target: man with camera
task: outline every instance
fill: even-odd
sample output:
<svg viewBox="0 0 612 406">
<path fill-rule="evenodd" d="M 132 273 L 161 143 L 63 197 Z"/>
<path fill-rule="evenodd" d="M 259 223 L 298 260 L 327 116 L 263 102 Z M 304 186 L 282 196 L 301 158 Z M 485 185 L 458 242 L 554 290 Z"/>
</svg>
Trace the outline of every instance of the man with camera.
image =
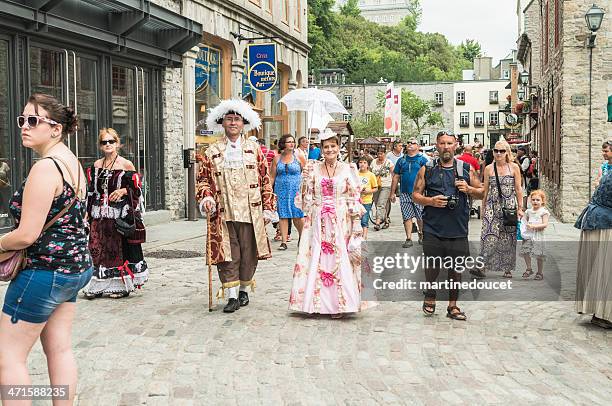
<svg viewBox="0 0 612 406">
<path fill-rule="evenodd" d="M 448 258 L 469 257 L 468 233 L 469 211 L 468 197 L 482 199 L 483 189 L 476 173 L 468 163 L 454 159 L 457 142 L 456 136 L 451 132 L 446 130 L 438 133 L 436 139 L 439 158 L 429 162 L 418 171 L 413 191 L 413 201 L 423 206 L 423 252 L 426 258 L 437 257 Z M 466 316 L 457 305 L 458 289 L 450 288 L 449 293 L 449 304 L 447 308 L 447 317 L 456 320 L 466 320 Z M 424 313 L 429 316 L 435 313 L 436 290 L 430 289 L 424 292 L 425 298 L 422 308 Z M 440 271 L 438 265 L 440 261 L 427 261 L 428 266 L 433 262 L 433 266 L 425 268 L 426 280 L 431 283 L 436 281 Z M 461 273 L 449 267 L 448 272 L 449 281 L 461 282 Z"/>
</svg>

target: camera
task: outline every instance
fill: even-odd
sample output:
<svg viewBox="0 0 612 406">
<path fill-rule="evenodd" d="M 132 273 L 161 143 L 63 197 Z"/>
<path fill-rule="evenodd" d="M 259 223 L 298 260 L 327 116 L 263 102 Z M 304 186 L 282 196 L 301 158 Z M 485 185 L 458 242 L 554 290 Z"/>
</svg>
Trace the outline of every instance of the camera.
<svg viewBox="0 0 612 406">
<path fill-rule="evenodd" d="M 459 203 L 459 197 L 456 195 L 449 195 L 451 196 L 446 196 L 447 202 L 447 208 L 451 210 L 455 210 Z"/>
</svg>

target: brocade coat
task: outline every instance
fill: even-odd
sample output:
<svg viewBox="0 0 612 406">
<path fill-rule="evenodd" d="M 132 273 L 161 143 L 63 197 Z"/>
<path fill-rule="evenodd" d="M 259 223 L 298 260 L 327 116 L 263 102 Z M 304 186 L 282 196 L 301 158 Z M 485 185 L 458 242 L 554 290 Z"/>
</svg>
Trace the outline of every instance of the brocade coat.
<svg viewBox="0 0 612 406">
<path fill-rule="evenodd" d="M 196 192 L 196 198 L 199 203 L 206 198 L 214 199 L 215 211 L 210 220 L 211 259 L 213 264 L 232 260 L 231 254 L 229 234 L 226 222 L 233 220 L 227 218 L 227 213 L 250 213 L 250 221 L 253 225 L 256 242 L 258 259 L 266 259 L 271 257 L 271 250 L 265 227 L 263 210 L 276 212 L 276 197 L 273 192 L 267 161 L 260 148 L 259 144 L 243 137 L 241 141 L 241 146 L 243 153 L 244 182 L 237 183 L 234 179 L 230 179 L 231 169 L 225 168 L 225 152 L 228 145 L 228 137 L 224 137 L 210 146 L 204 153 L 197 179 Z M 241 196 L 239 199 L 233 196 Z"/>
</svg>

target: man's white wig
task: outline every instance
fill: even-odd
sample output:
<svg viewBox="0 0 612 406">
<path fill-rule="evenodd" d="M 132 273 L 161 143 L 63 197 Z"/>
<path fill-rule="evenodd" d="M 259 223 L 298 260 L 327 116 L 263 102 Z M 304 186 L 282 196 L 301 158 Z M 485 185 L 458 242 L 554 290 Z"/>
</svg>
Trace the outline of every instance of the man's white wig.
<svg viewBox="0 0 612 406">
<path fill-rule="evenodd" d="M 253 109 L 250 104 L 243 100 L 239 99 L 228 99 L 223 101 L 217 106 L 210 110 L 206 122 L 207 128 L 215 133 L 219 133 L 223 132 L 222 121 L 226 114 L 236 114 L 241 116 L 245 125 L 243 131 L 248 132 L 261 127 L 261 120 L 258 114 Z"/>
</svg>

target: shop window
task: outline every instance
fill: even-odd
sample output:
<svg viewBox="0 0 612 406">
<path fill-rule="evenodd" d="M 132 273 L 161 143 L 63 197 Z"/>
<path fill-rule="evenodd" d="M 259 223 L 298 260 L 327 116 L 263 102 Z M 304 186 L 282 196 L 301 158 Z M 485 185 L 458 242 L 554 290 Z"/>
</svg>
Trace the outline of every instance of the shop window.
<svg viewBox="0 0 612 406">
<path fill-rule="evenodd" d="M 222 75 L 223 69 L 223 53 L 220 49 L 209 46 L 200 46 L 195 63 L 195 74 L 196 84 L 195 99 L 197 120 L 196 125 L 196 136 L 208 136 L 205 122 L 209 110 L 217 106 L 223 97 L 222 87 L 223 79 Z M 197 139 L 196 144 L 208 143 L 207 140 Z"/>
<path fill-rule="evenodd" d="M 127 92 L 126 86 L 127 74 L 127 69 L 123 67 L 117 66 L 112 66 L 112 91 L 113 95 L 118 96 L 126 96 Z"/>
<path fill-rule="evenodd" d="M 252 103 L 255 104 L 257 99 L 257 91 L 252 88 L 248 76 L 249 67 L 248 64 L 248 58 L 245 56 L 243 60 L 245 66 L 242 77 L 242 98 L 245 99 L 250 95 L 252 99 Z"/>
</svg>

